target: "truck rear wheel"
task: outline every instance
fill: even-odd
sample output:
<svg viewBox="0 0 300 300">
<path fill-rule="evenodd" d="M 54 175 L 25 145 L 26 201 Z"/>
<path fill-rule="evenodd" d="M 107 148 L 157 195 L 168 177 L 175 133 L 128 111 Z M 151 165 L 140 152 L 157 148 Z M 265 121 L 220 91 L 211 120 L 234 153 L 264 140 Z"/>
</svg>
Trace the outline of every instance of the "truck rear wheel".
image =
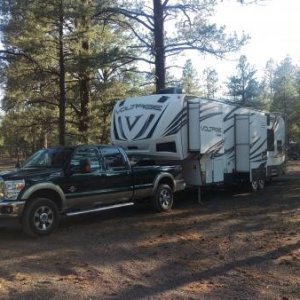
<svg viewBox="0 0 300 300">
<path fill-rule="evenodd" d="M 59 212 L 57 206 L 54 202 L 49 199 L 45 198 L 37 198 L 32 200 L 26 205 L 22 220 L 23 229 L 26 234 L 32 237 L 45 236 L 50 234 L 58 228 L 59 222 Z"/>
<path fill-rule="evenodd" d="M 171 209 L 173 205 L 173 192 L 170 186 L 166 184 L 162 184 L 160 185 L 159 185 L 156 191 L 155 195 L 152 199 L 152 205 L 155 210 L 159 212 L 162 212 L 167 211 Z"/>
</svg>

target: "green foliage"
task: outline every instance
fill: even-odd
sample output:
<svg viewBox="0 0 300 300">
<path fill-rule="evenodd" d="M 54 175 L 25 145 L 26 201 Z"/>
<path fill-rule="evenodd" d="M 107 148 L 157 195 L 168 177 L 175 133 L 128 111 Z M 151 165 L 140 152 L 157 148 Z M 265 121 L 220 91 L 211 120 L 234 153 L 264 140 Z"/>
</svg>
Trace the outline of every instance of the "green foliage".
<svg viewBox="0 0 300 300">
<path fill-rule="evenodd" d="M 274 72 L 273 89 L 273 100 L 271 104 L 271 111 L 278 111 L 286 117 L 288 128 L 288 137 L 290 141 L 296 141 L 298 144 L 300 141 L 300 137 L 299 132 L 300 124 L 299 120 L 300 112 L 300 100 L 299 71 L 299 67 L 294 65 L 290 57 L 286 57 L 283 61 L 279 63 Z"/>
<path fill-rule="evenodd" d="M 229 95 L 233 97 L 233 100 L 242 104 L 247 105 L 256 106 L 257 98 L 260 92 L 259 85 L 258 81 L 254 78 L 256 71 L 248 62 L 246 56 L 242 55 L 239 60 L 239 62 L 236 68 L 237 74 L 230 77 L 227 84 Z"/>
<path fill-rule="evenodd" d="M 183 68 L 181 82 L 182 80 L 182 86 L 185 92 L 185 93 L 190 94 L 198 95 L 202 92 L 200 92 L 199 80 L 198 75 L 196 70 L 193 66 L 191 59 L 188 59 L 185 64 Z"/>
<path fill-rule="evenodd" d="M 218 81 L 219 83 L 218 75 L 217 71 L 215 69 L 211 68 L 205 68 L 203 72 L 204 81 L 205 93 L 206 97 L 211 98 L 215 98 L 216 93 L 218 92 L 219 88 Z"/>
<path fill-rule="evenodd" d="M 26 130 L 20 131 L 21 138 L 33 148 L 43 145 L 28 138 L 24 132 L 33 132 L 37 135 L 47 136 L 48 144 L 58 144 L 58 119 L 66 123 L 66 140 L 67 144 L 107 141 L 107 136 L 109 120 L 99 124 L 95 119 L 103 120 L 104 115 L 109 115 L 115 99 L 119 97 L 124 97 L 130 89 L 131 79 L 134 69 L 127 47 L 130 40 L 125 38 L 126 32 L 121 28 L 117 28 L 106 22 L 106 17 L 103 11 L 106 4 L 113 4 L 113 1 L 69 0 L 51 0 L 47 1 L 39 0 L 29 1 L 3 0 L 0 5 L 0 10 L 2 14 L 1 23 L 5 50 L 0 52 L 1 82 L 5 92 L 1 107 L 6 113 L 3 123 L 3 129 L 10 125 L 15 129 L 23 124 Z M 8 145 L 12 145 L 13 140 L 6 134 L 3 142 Z M 61 112 L 62 101 L 66 104 L 65 110 Z M 12 122 L 13 118 L 20 120 L 16 124 Z M 97 19 L 94 18 L 96 9 L 98 13 Z"/>
</svg>

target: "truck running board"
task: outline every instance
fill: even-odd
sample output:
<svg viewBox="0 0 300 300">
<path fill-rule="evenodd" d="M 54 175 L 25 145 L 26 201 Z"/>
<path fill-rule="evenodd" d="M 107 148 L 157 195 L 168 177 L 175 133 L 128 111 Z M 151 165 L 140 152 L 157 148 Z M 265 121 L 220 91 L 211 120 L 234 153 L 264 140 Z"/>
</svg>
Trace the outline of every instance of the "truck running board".
<svg viewBox="0 0 300 300">
<path fill-rule="evenodd" d="M 128 202 L 130 203 L 125 203 L 117 204 L 103 207 L 93 208 L 95 209 L 82 210 L 74 212 L 69 212 L 64 215 L 68 216 L 74 216 L 84 214 L 96 212 L 112 209 L 117 208 L 129 206 L 131 206 L 135 204 L 132 202 Z"/>
</svg>

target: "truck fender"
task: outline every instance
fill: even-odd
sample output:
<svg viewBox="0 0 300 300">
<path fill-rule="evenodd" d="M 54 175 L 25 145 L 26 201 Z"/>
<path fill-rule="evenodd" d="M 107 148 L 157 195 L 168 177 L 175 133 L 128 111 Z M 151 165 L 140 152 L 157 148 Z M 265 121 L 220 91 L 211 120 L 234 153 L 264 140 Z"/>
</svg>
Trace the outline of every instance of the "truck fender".
<svg viewBox="0 0 300 300">
<path fill-rule="evenodd" d="M 173 193 L 176 189 L 176 183 L 174 178 L 172 174 L 164 172 L 157 175 L 154 181 L 153 189 L 152 194 L 154 195 L 157 189 L 159 184 L 163 179 L 167 178 L 167 179 L 172 181 L 172 186 L 171 186 Z"/>
<path fill-rule="evenodd" d="M 55 192 L 59 195 L 62 202 L 62 208 L 63 210 L 66 206 L 66 200 L 65 195 L 63 191 L 59 186 L 49 182 L 45 182 L 47 183 L 39 183 L 32 186 L 25 191 L 21 197 L 21 199 L 26 201 L 27 200 L 36 192 L 43 190 L 51 190 Z"/>
</svg>

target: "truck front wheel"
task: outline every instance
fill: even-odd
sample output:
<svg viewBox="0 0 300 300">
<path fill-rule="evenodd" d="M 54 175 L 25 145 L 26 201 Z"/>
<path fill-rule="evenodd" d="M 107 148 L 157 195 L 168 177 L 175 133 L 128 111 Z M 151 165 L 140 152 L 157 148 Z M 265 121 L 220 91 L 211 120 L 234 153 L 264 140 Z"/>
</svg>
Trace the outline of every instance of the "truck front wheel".
<svg viewBox="0 0 300 300">
<path fill-rule="evenodd" d="M 173 204 L 173 192 L 170 186 L 166 184 L 162 184 L 160 185 L 159 185 L 156 191 L 155 195 L 152 200 L 152 204 L 155 210 L 159 212 L 162 212 L 167 211 L 171 209 Z"/>
<path fill-rule="evenodd" d="M 22 220 L 23 229 L 26 234 L 33 237 L 44 236 L 48 235 L 57 229 L 59 222 L 59 212 L 56 204 L 52 201 L 46 198 L 37 198 L 32 200 L 26 205 Z"/>
</svg>

